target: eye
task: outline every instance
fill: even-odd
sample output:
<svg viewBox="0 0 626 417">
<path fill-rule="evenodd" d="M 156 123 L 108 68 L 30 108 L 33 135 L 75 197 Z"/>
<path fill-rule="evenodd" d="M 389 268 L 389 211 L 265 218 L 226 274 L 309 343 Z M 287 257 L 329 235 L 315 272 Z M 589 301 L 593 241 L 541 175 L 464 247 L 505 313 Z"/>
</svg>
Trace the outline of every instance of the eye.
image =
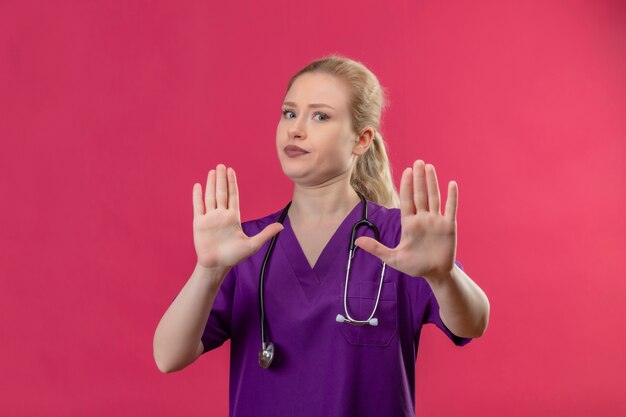
<svg viewBox="0 0 626 417">
<path fill-rule="evenodd" d="M 326 118 L 322 120 L 328 120 L 329 118 L 329 116 L 324 113 L 320 112 L 316 112 L 315 114 L 317 115 L 321 115 L 325 117 Z"/>
<path fill-rule="evenodd" d="M 285 116 L 287 112 L 288 113 L 294 113 L 289 110 L 285 109 L 283 110 L 282 111 L 282 115 Z"/>
</svg>

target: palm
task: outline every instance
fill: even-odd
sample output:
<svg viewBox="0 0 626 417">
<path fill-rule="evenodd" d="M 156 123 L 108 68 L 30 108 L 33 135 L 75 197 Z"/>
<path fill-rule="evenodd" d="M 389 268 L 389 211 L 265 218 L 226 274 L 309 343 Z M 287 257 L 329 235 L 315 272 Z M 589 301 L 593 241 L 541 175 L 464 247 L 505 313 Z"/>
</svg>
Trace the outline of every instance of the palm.
<svg viewBox="0 0 626 417">
<path fill-rule="evenodd" d="M 417 160 L 413 169 L 405 169 L 402 176 L 400 188 L 401 231 L 401 240 L 395 248 L 389 248 L 369 237 L 362 237 L 356 240 L 357 246 L 378 257 L 388 265 L 397 270 L 411 276 L 435 277 L 444 276 L 451 271 L 454 266 L 456 247 L 456 226 L 457 188 L 455 182 L 450 182 L 444 216 L 440 211 L 440 195 L 435 170 L 432 165 L 425 166 L 423 161 Z"/>
<path fill-rule="evenodd" d="M 223 211 L 213 210 L 207 212 L 205 215 L 196 217 L 194 221 L 194 243 L 200 263 L 204 265 L 214 265 L 231 266 L 235 265 L 243 259 L 251 255 L 251 246 L 248 242 L 250 238 L 244 233 L 237 215 Z"/>
</svg>

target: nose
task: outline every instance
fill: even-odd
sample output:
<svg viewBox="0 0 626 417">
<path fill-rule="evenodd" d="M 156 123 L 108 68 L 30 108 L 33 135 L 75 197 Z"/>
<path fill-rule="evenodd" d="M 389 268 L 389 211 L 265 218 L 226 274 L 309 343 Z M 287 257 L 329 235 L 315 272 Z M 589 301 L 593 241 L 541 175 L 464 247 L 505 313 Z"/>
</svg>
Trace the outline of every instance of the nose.
<svg viewBox="0 0 626 417">
<path fill-rule="evenodd" d="M 306 137 L 306 131 L 304 127 L 305 120 L 303 119 L 298 119 L 300 120 L 293 121 L 288 127 L 288 134 L 290 139 L 294 139 L 298 138 L 302 139 Z"/>
</svg>

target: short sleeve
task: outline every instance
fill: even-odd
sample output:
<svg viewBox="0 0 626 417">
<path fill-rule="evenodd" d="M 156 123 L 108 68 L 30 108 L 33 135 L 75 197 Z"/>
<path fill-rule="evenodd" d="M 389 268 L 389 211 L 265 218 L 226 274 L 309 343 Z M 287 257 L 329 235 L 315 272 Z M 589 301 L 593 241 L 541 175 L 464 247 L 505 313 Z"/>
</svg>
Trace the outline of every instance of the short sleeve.
<svg viewBox="0 0 626 417">
<path fill-rule="evenodd" d="M 237 267 L 233 266 L 229 271 L 223 281 L 219 289 L 215 299 L 201 338 L 204 348 L 203 353 L 221 346 L 225 341 L 231 337 L 231 327 L 232 309 L 237 279 Z"/>
<path fill-rule="evenodd" d="M 445 325 L 441 319 L 439 312 L 439 305 L 433 292 L 427 282 L 424 286 L 425 298 L 425 310 L 423 316 L 423 323 L 430 323 L 434 324 L 442 330 L 452 341 L 456 346 L 463 346 L 470 342 L 473 338 L 468 338 L 460 337 L 452 333 Z M 461 270 L 464 270 L 462 265 L 459 261 L 455 261 Z"/>
</svg>

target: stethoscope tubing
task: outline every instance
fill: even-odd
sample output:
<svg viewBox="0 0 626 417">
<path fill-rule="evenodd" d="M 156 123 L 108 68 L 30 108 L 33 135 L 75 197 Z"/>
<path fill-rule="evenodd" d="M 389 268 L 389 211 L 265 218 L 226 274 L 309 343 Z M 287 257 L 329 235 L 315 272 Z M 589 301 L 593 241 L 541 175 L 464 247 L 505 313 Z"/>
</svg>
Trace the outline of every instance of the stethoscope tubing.
<svg viewBox="0 0 626 417">
<path fill-rule="evenodd" d="M 345 317 L 338 314 L 336 321 L 361 326 L 367 324 L 378 326 L 378 319 L 373 318 L 378 306 L 383 283 L 386 264 L 383 261 L 380 280 L 375 305 L 371 314 L 366 320 L 357 320 L 351 317 L 348 311 L 347 300 L 348 284 L 351 262 L 357 247 L 356 246 L 350 250 L 350 251 L 346 273 L 344 292 L 344 307 Z M 374 228 L 377 242 L 378 240 L 378 228 L 372 223 L 368 221 L 367 222 L 370 226 Z M 363 221 L 356 224 L 354 228 L 358 228 L 358 225 L 362 225 Z M 353 237 L 355 230 L 353 227 Z"/>
<path fill-rule="evenodd" d="M 262 265 L 261 269 L 259 291 L 259 305 L 260 313 L 261 331 L 262 351 L 260 355 L 264 354 L 268 348 L 268 345 L 266 344 L 265 329 L 264 297 L 263 293 L 264 287 L 264 278 L 266 267 L 278 235 L 277 233 L 271 240 Z M 282 224 L 292 202 L 290 201 L 284 209 L 278 221 Z M 272 346 L 272 354 L 273 352 L 273 344 Z M 260 362 L 262 359 L 260 356 Z M 269 358 L 271 363 L 271 358 Z"/>
</svg>

